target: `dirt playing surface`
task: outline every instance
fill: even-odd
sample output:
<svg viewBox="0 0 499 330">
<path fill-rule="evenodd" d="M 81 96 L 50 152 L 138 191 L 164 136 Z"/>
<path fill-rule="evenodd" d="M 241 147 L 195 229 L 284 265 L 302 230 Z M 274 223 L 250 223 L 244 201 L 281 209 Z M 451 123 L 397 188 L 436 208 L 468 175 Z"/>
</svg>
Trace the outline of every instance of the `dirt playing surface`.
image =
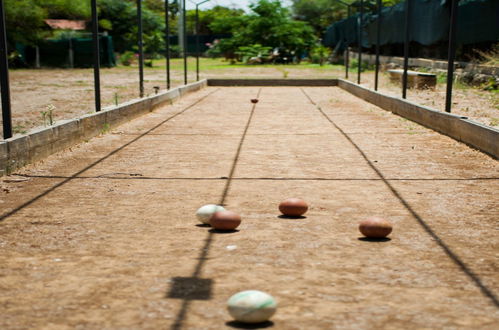
<svg viewBox="0 0 499 330">
<path fill-rule="evenodd" d="M 276 314 L 266 326 L 281 329 L 410 329 L 414 328 L 487 329 L 499 328 L 499 261 L 498 216 L 499 162 L 458 142 L 396 116 L 359 99 L 338 88 L 305 88 L 291 87 L 213 88 L 209 87 L 103 135 L 0 180 L 0 309 L 0 329 L 220 329 L 236 327 L 226 310 L 225 300 L 238 291 L 254 289 L 270 292 L 280 304 Z M 239 231 L 221 234 L 199 225 L 194 215 L 199 206 L 219 202 L 243 217 Z M 361 239 L 356 224 L 372 214 L 387 218 L 395 225 L 389 240 L 369 241 Z M 280 219 L 277 205 L 287 197 L 301 197 L 312 205 L 304 219 Z M 254 107 L 248 100 L 259 95 L 260 102 Z"/>
</svg>

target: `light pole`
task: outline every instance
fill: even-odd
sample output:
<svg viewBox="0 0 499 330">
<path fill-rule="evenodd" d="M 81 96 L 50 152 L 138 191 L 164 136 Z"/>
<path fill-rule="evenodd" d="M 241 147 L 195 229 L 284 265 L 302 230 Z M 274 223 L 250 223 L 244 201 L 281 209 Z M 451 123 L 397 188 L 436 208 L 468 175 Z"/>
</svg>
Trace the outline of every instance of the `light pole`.
<svg viewBox="0 0 499 330">
<path fill-rule="evenodd" d="M 197 3 L 191 0 L 188 0 L 192 3 L 195 4 L 196 8 L 195 22 L 196 36 L 196 81 L 199 81 L 199 9 L 198 9 L 200 5 L 209 1 L 211 0 L 205 0 Z"/>
</svg>

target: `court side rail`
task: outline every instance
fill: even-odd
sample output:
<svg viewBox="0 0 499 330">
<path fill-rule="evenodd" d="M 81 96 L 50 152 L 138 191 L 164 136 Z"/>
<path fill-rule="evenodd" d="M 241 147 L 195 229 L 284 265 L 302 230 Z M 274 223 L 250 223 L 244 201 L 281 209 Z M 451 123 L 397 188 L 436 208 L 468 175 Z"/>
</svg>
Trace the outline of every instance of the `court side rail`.
<svg viewBox="0 0 499 330">
<path fill-rule="evenodd" d="M 361 99 L 404 118 L 412 121 L 466 144 L 483 152 L 498 160 L 499 156 L 499 130 L 481 124 L 470 120 L 466 117 L 440 111 L 399 98 L 385 95 L 375 91 L 343 79 L 208 79 L 208 86 L 224 86 L 228 87 L 247 86 L 305 86 L 318 87 L 337 86 Z"/>
<path fill-rule="evenodd" d="M 338 86 L 348 92 L 370 103 L 388 111 L 445 135 L 479 150 L 497 159 L 499 158 L 499 130 L 470 120 L 466 117 L 439 111 L 399 98 L 385 95 L 342 79 L 338 79 Z"/>
<path fill-rule="evenodd" d="M 196 82 L 158 93 L 158 94 L 139 99 L 133 100 L 114 106 L 105 108 L 101 111 L 68 120 L 61 121 L 55 125 L 34 130 L 25 135 L 13 137 L 0 142 L 0 176 L 8 174 L 28 164 L 44 159 L 50 155 L 63 150 L 83 141 L 86 141 L 94 137 L 133 119 L 152 111 L 157 107 L 168 103 L 172 103 L 187 93 L 197 91 L 207 86 L 207 81 L 205 79 Z"/>
</svg>

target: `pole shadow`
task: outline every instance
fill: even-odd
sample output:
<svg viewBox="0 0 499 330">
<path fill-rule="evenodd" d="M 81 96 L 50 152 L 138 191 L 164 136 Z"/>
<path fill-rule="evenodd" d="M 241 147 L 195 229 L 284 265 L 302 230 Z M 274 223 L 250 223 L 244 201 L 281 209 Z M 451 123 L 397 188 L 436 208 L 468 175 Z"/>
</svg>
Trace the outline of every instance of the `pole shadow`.
<svg viewBox="0 0 499 330">
<path fill-rule="evenodd" d="M 300 88 L 302 92 L 329 123 L 338 130 L 349 143 L 356 149 L 368 165 L 378 176 L 396 199 L 400 202 L 430 237 L 432 237 L 436 243 L 443 251 L 459 268 L 480 290 L 485 297 L 489 298 L 492 303 L 497 307 L 499 307 L 499 299 L 491 288 L 484 284 L 482 279 L 476 274 L 469 267 L 445 242 L 413 208 L 403 197 L 401 194 L 389 181 L 367 156 L 364 152 L 341 127 L 339 127 L 305 91 L 303 88 Z"/>
<path fill-rule="evenodd" d="M 214 229 L 209 229 L 208 235 L 197 259 L 199 260 L 191 277 L 184 278 L 180 277 L 176 277 L 172 278 L 172 285 L 169 292 L 166 296 L 168 298 L 173 298 L 182 299 L 182 306 L 178 312 L 175 320 L 171 327 L 171 330 L 179 330 L 183 328 L 184 323 L 187 312 L 193 299 L 188 296 L 186 297 L 181 297 L 181 295 L 169 296 L 170 293 L 175 292 L 174 287 L 176 282 L 181 283 L 195 283 L 199 288 L 203 288 L 204 283 L 207 285 L 206 279 L 201 279 L 200 276 L 202 269 L 205 263 L 209 258 L 207 257 L 209 253 L 214 235 L 217 234 L 238 232 L 240 230 L 227 231 L 221 232 Z M 253 104 L 252 108 L 242 135 L 235 155 L 233 159 L 231 169 L 224 188 L 218 205 L 224 206 L 236 168 L 245 138 L 254 114 L 256 104 Z M 261 87 L 258 91 L 257 97 L 260 95 Z M 204 225 L 198 224 L 199 228 Z M 174 279 L 182 279 L 180 281 Z M 180 288 L 180 284 L 176 285 Z M 199 297 L 203 297 L 200 293 Z M 196 298 L 196 295 L 191 296 Z"/>
<path fill-rule="evenodd" d="M 90 164 L 79 171 L 57 183 L 43 192 L 10 211 L 0 215 L 0 223 L 8 218 L 54 191 L 74 179 L 76 179 L 82 174 L 116 154 L 145 136 L 146 136 L 174 118 L 184 113 L 205 99 L 219 90 L 218 88 L 194 102 L 175 114 L 167 118 L 148 130 L 119 147 L 115 149 L 103 157 Z"/>
</svg>

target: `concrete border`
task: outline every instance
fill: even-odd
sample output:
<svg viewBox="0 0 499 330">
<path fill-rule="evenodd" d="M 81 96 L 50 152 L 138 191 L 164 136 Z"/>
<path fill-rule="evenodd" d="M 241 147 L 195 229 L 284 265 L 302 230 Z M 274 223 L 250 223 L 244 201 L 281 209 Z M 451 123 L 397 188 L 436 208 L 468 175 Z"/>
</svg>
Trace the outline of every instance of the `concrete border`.
<svg viewBox="0 0 499 330">
<path fill-rule="evenodd" d="M 227 87 L 236 86 L 313 86 L 317 87 L 326 86 L 337 86 L 337 79 L 208 79 L 208 86 L 223 86 Z"/>
<path fill-rule="evenodd" d="M 207 79 L 176 88 L 148 97 L 127 102 L 116 106 L 105 108 L 100 112 L 82 116 L 71 120 L 62 121 L 51 127 L 36 129 L 25 135 L 11 138 L 0 142 L 0 176 L 5 175 L 30 163 L 43 159 L 52 154 L 67 148 L 80 142 L 89 139 L 151 111 L 155 108 L 167 102 L 171 103 L 188 93 L 199 90 L 207 86 Z"/>
<path fill-rule="evenodd" d="M 490 155 L 495 159 L 499 159 L 499 130 L 478 123 L 461 116 L 439 111 L 398 98 L 385 95 L 342 79 L 338 79 L 338 86 L 350 93 L 362 99 L 379 107 L 441 133 Z"/>
</svg>

